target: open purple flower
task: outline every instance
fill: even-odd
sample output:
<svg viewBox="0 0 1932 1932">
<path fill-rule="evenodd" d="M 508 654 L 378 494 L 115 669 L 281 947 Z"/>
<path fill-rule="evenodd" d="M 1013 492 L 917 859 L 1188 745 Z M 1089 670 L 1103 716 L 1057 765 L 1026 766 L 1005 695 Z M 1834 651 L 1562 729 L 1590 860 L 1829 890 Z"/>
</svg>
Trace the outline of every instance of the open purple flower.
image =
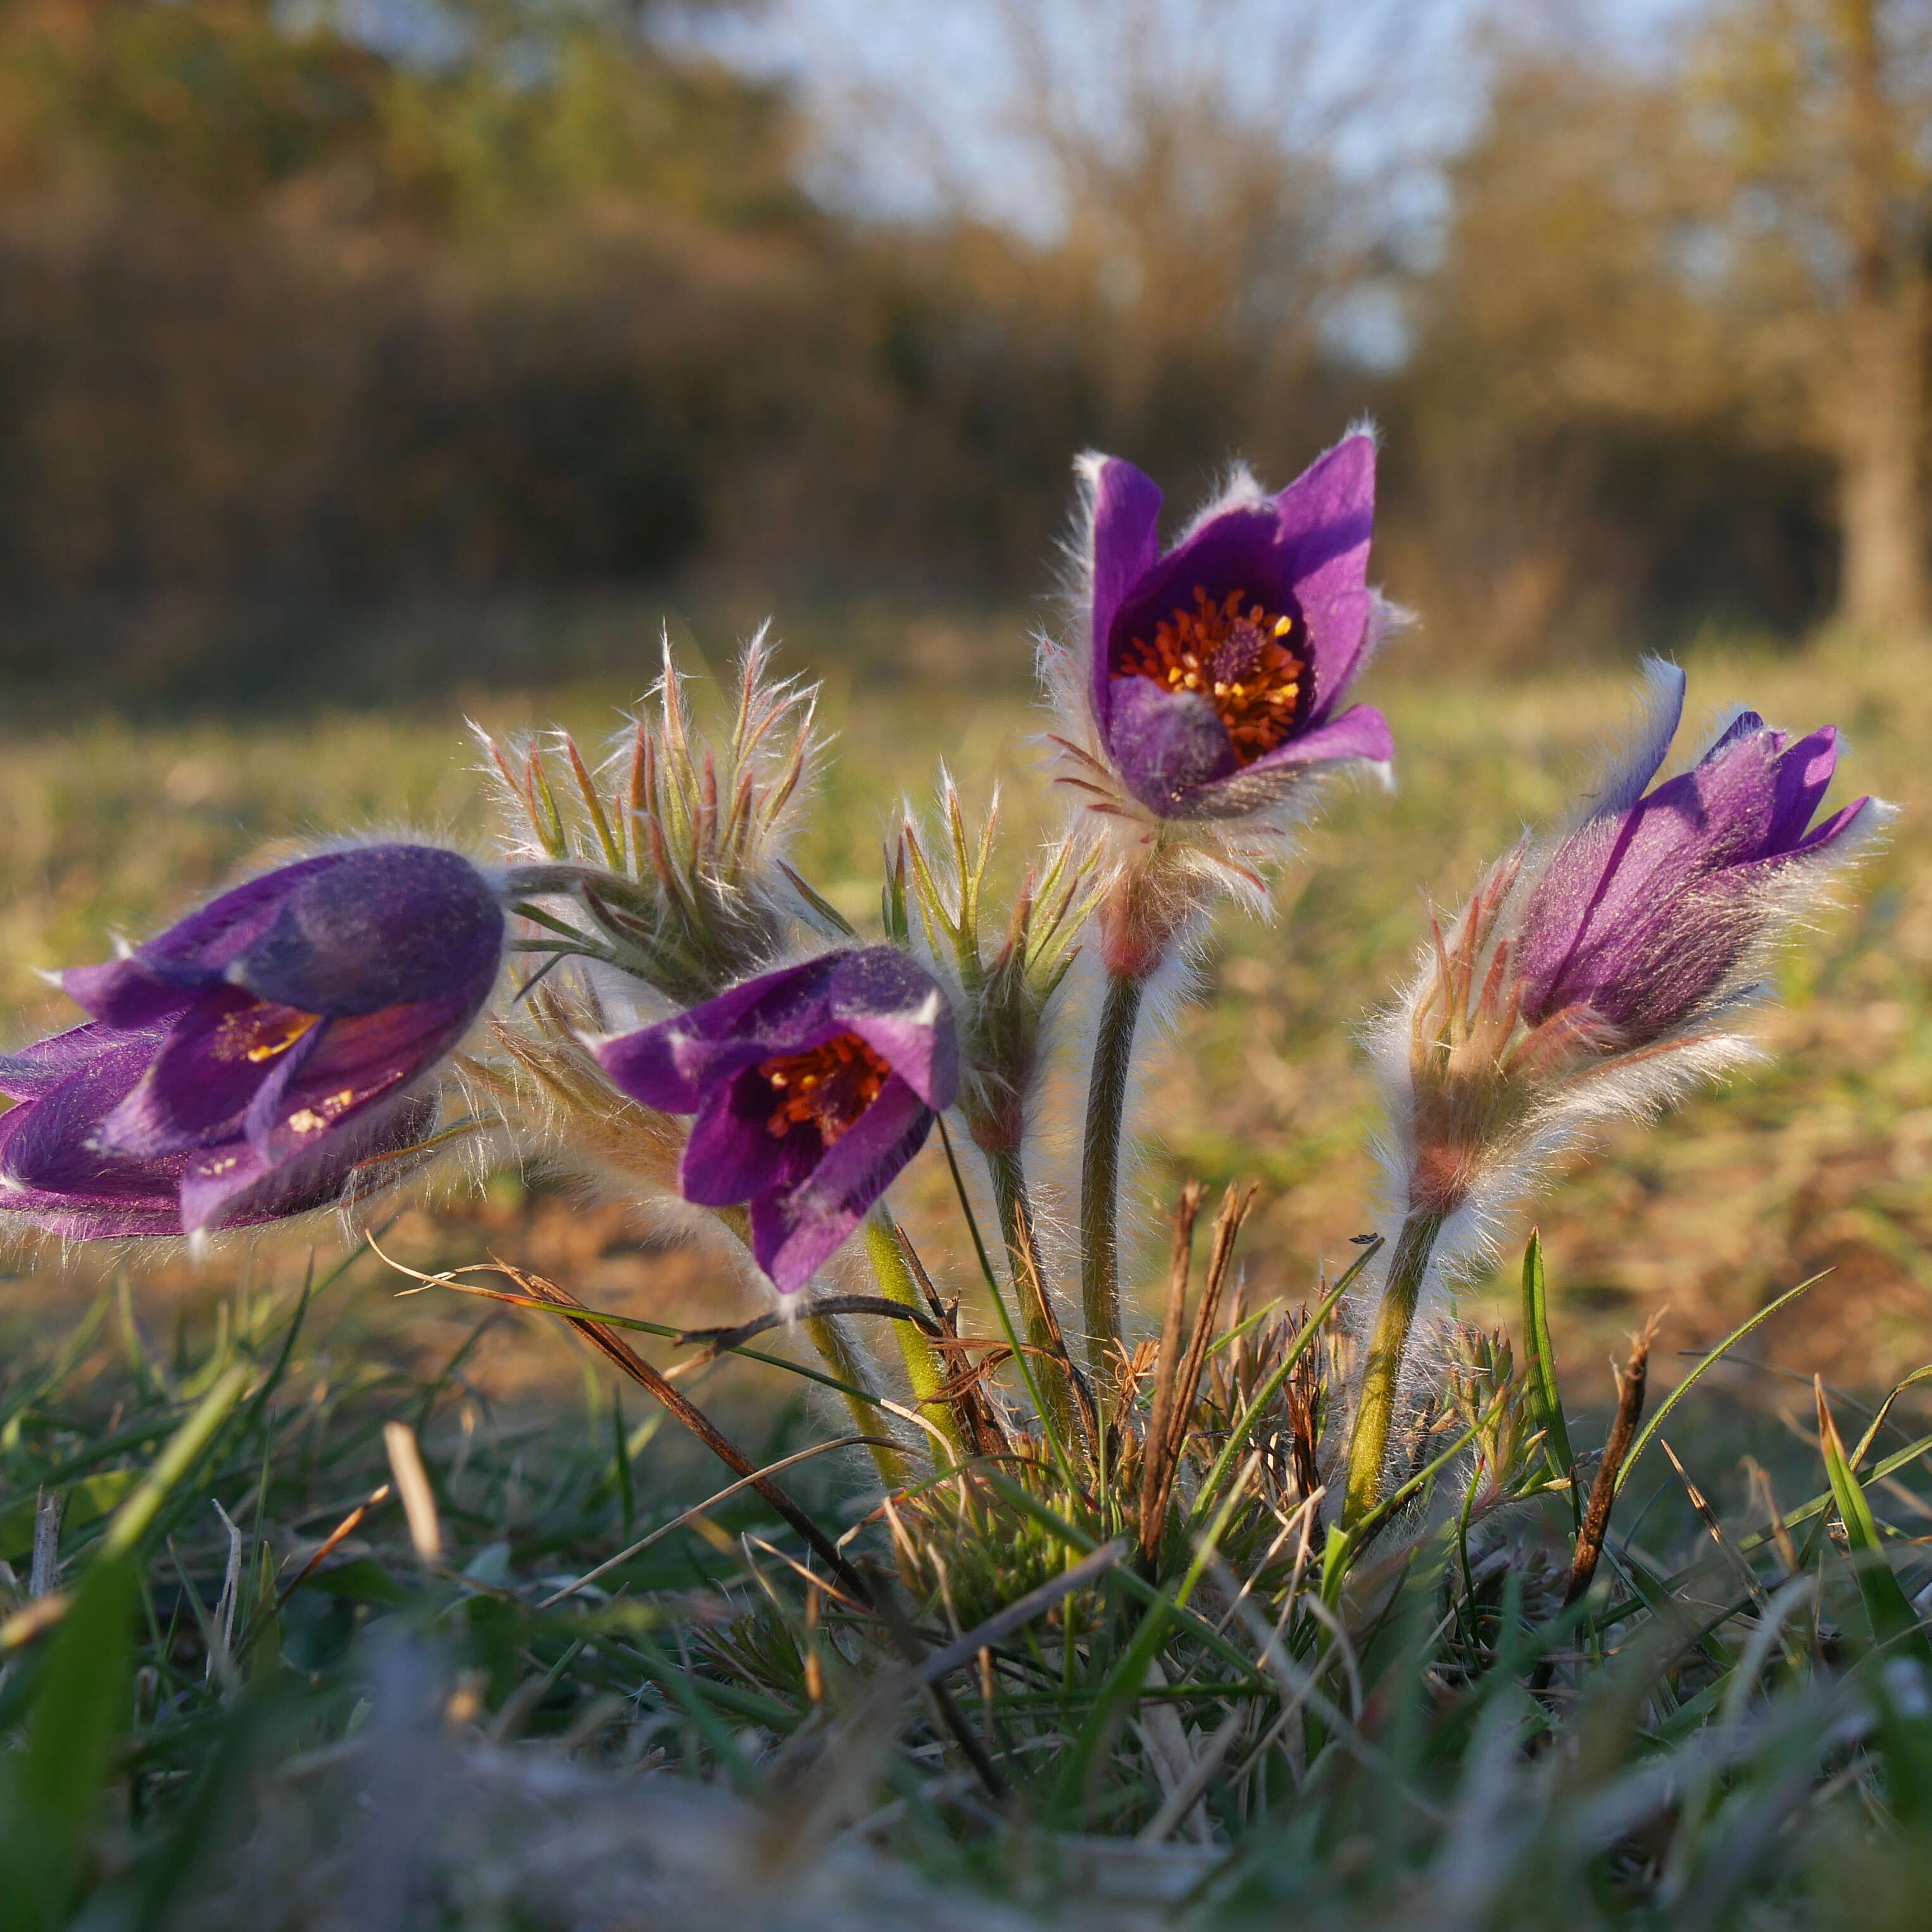
<svg viewBox="0 0 1932 1932">
<path fill-rule="evenodd" d="M 1105 456 L 1084 460 L 1090 502 L 1088 704 L 1104 762 L 1141 807 L 1164 820 L 1240 818 L 1280 802 L 1316 766 L 1349 761 L 1386 766 L 1394 751 L 1387 722 L 1378 710 L 1340 703 L 1373 642 L 1380 606 L 1366 578 L 1374 508 L 1375 448 L 1366 434 L 1347 437 L 1279 494 L 1266 496 L 1246 473 L 1164 554 L 1158 544 L 1162 492 L 1130 463 Z"/>
<path fill-rule="evenodd" d="M 1748 711 L 1740 715 L 1692 770 L 1645 793 L 1664 760 L 1682 715 L 1685 680 L 1675 668 L 1660 668 L 1655 717 L 1628 766 L 1589 816 L 1555 849 L 1529 892 L 1515 950 L 1523 1017 L 1534 1026 L 1562 1012 L 1586 1012 L 1626 1048 L 1661 1038 L 1756 971 L 1762 947 L 1794 889 L 1840 856 L 1850 835 L 1875 823 L 1882 808 L 1862 797 L 1814 827 L 1811 820 L 1834 775 L 1838 734 L 1828 727 L 1796 741 Z"/>
<path fill-rule="evenodd" d="M 927 973 L 894 947 L 841 951 L 758 976 L 668 1021 L 599 1045 L 597 1056 L 616 1086 L 660 1112 L 697 1114 L 680 1163 L 680 1189 L 687 1200 L 707 1207 L 748 1203 L 753 1254 L 782 1292 L 797 1291 L 838 1247 L 924 1142 L 938 1112 L 952 1103 L 959 1080 L 956 1022 L 945 994 Z"/>
<path fill-rule="evenodd" d="M 0 1120 L 0 1205 L 68 1235 L 192 1232 L 292 1214 L 341 1197 L 365 1163 L 400 1151 L 418 1137 L 435 1110 L 418 1084 L 465 1034 L 490 994 L 503 949 L 505 916 L 487 880 L 460 855 L 432 848 L 390 844 L 330 854 L 284 867 L 228 892 L 118 962 L 65 972 L 61 984 L 94 1022 L 0 1061 L 0 1091 L 23 1102 Z"/>
</svg>

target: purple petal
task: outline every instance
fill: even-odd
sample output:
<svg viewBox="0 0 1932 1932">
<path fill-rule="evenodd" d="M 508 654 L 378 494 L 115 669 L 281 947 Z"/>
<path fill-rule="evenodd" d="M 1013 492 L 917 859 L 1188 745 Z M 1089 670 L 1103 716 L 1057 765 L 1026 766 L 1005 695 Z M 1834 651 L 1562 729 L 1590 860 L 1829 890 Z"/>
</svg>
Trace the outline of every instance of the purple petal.
<svg viewBox="0 0 1932 1932">
<path fill-rule="evenodd" d="M 855 1031 L 928 1095 L 944 1094 L 947 1105 L 957 1082 L 956 1036 L 944 996 L 929 976 L 893 947 L 876 947 L 836 952 L 756 977 L 664 1022 L 600 1043 L 596 1054 L 616 1086 L 642 1103 L 667 1112 L 694 1112 L 713 1087 L 770 1058 L 807 1050 L 844 1031 Z"/>
<path fill-rule="evenodd" d="M 904 1082 L 889 1080 L 870 1108 L 799 1186 L 758 1195 L 752 1200 L 750 1213 L 754 1256 L 782 1292 L 791 1293 L 802 1287 L 857 1227 L 866 1212 L 921 1147 L 935 1118 Z"/>
<path fill-rule="evenodd" d="M 1585 1005 L 1638 1040 L 1657 1037 L 1725 980 L 1761 926 L 1750 886 L 1765 862 L 1807 848 L 1793 844 L 1829 779 L 1836 749 L 1831 734 L 1820 733 L 1795 746 L 1753 713 L 1744 713 L 1690 772 L 1669 781 L 1618 814 L 1599 813 L 1558 848 L 1530 898 L 1516 952 L 1528 1016 L 1534 1022 L 1568 1006 Z M 1852 821 L 1830 828 L 1835 838 Z"/>
<path fill-rule="evenodd" d="M 63 992 L 94 1019 L 118 1029 L 131 1030 L 152 1026 L 184 1012 L 194 1001 L 198 988 L 165 979 L 136 956 L 94 966 L 68 969 L 59 976 Z"/>
<path fill-rule="evenodd" d="M 1376 602 L 1366 586 L 1367 566 L 1373 530 L 1376 452 L 1372 437 L 1358 434 L 1343 440 L 1274 499 L 1281 528 L 1282 568 L 1292 598 L 1304 618 L 1316 694 L 1308 719 L 1318 726 L 1343 696 L 1361 661 L 1373 616 Z"/>
<path fill-rule="evenodd" d="M 1235 773 L 1240 767 L 1232 740 L 1214 708 L 1191 692 L 1167 692 L 1149 679 L 1132 676 L 1114 680 L 1113 711 L 1108 727 L 1108 748 L 1115 766 L 1136 800 L 1158 814 L 1172 814 L 1192 793 Z"/>
<path fill-rule="evenodd" d="M 1766 854 L 1798 850 L 1809 842 L 1806 836 L 1815 812 L 1822 800 L 1834 776 L 1838 754 L 1838 732 L 1828 726 L 1780 752 L 1777 761 L 1774 802 L 1766 845 Z"/>
<path fill-rule="evenodd" d="M 93 967 L 71 969 L 62 976 L 64 990 L 95 1018 L 125 1029 L 149 1025 L 184 1010 L 199 990 L 220 980 L 234 960 L 272 926 L 289 896 L 335 866 L 340 855 L 326 855 L 281 868 L 229 891 L 146 943 L 128 958 Z"/>
<path fill-rule="evenodd" d="M 486 880 L 461 855 L 436 848 L 384 844 L 335 854 L 332 865 L 308 872 L 276 908 L 272 921 L 226 964 L 224 976 L 268 1000 L 333 1017 L 354 1016 L 460 994 L 480 1006 L 496 976 L 504 939 L 504 916 Z"/>
<path fill-rule="evenodd" d="M 1328 599 L 1364 591 L 1375 508 L 1376 451 L 1372 438 L 1360 433 L 1345 439 L 1321 457 L 1274 499 L 1282 533 L 1286 567 L 1298 594 L 1306 598 Z"/>
<path fill-rule="evenodd" d="M 1391 730 L 1383 713 L 1373 706 L 1358 704 L 1328 722 L 1317 725 L 1256 760 L 1246 770 L 1258 773 L 1281 766 L 1358 760 L 1383 765 L 1392 761 L 1394 748 Z"/>
<path fill-rule="evenodd" d="M 770 1056 L 758 1040 L 715 1041 L 685 1030 L 686 1016 L 600 1042 L 594 1048 L 595 1055 L 616 1088 L 640 1104 L 664 1113 L 691 1113 L 698 1109 L 710 1083 L 724 1080 Z"/>
<path fill-rule="evenodd" d="M 137 949 L 136 958 L 161 977 L 189 987 L 220 978 L 230 964 L 272 926 L 284 902 L 296 891 L 340 864 L 344 854 L 326 854 L 285 866 L 230 890 Z"/>
<path fill-rule="evenodd" d="M 324 1135 L 340 1132 L 344 1124 L 383 1097 L 415 1082 L 454 1047 L 473 1018 L 470 1000 L 460 993 L 441 999 L 392 1006 L 373 1014 L 332 1021 L 318 1030 L 314 1049 L 300 1064 L 278 1094 L 266 1086 L 245 1122 L 247 1138 L 278 1162 Z"/>
<path fill-rule="evenodd" d="M 939 1111 L 950 1105 L 957 1091 L 958 1070 L 956 1029 L 945 996 L 928 974 L 896 948 L 870 947 L 843 956 L 828 983 L 826 1002 L 830 1017 L 842 1030 L 850 1030 L 880 1054 L 926 1104 Z"/>
<path fill-rule="evenodd" d="M 200 1150 L 188 1158 L 180 1184 L 179 1220 L 184 1231 L 251 1226 L 294 1216 L 365 1196 L 415 1172 L 421 1161 L 405 1157 L 433 1126 L 437 1108 L 432 1096 L 412 1095 L 371 1112 L 287 1157 L 272 1160 L 243 1142 Z"/>
<path fill-rule="evenodd" d="M 809 1122 L 800 1124 L 784 1135 L 772 1135 L 769 1125 L 776 1105 L 770 1084 L 754 1070 L 748 1069 L 727 1085 L 712 1089 L 700 1107 L 681 1158 L 680 1190 L 686 1199 L 700 1205 L 723 1206 L 745 1202 L 761 1192 L 796 1185 L 824 1157 L 825 1151 L 819 1130 Z"/>
<path fill-rule="evenodd" d="M 1359 593 L 1301 601 L 1301 608 L 1306 631 L 1305 649 L 1313 692 L 1304 728 L 1318 728 L 1327 721 L 1343 697 L 1365 656 L 1377 606 L 1375 595 L 1365 590 Z"/>
<path fill-rule="evenodd" d="M 646 1106 L 669 1113 L 695 1112 L 709 1086 L 778 1054 L 803 1050 L 842 1029 L 831 1022 L 825 1002 L 826 991 L 842 955 L 830 954 L 754 978 L 671 1018 L 598 1045 L 596 1055 L 618 1088 Z"/>
<path fill-rule="evenodd" d="M 1159 556 L 1158 520 L 1162 493 L 1146 475 L 1122 459 L 1104 457 L 1092 469 L 1092 607 L 1090 620 L 1093 703 L 1096 719 L 1104 728 L 1111 708 L 1109 648 L 1115 616 L 1142 578 L 1154 567 Z"/>
<path fill-rule="evenodd" d="M 1606 777 L 1603 793 L 1592 815 L 1598 818 L 1628 812 L 1637 803 L 1664 761 L 1680 724 L 1688 688 L 1688 677 L 1678 666 L 1652 658 L 1645 662 L 1647 711 L 1625 755 Z"/>
<path fill-rule="evenodd" d="M 178 1153 L 232 1138 L 256 1094 L 286 1060 L 311 1052 L 319 1023 L 314 1015 L 260 1001 L 241 988 L 218 985 L 170 1028 L 145 1076 L 102 1124 L 102 1143 L 117 1153 L 148 1158 Z"/>
<path fill-rule="evenodd" d="M 30 1044 L 16 1055 L 0 1055 L 0 1095 L 22 1102 L 42 1098 L 73 1076 L 96 1066 L 105 1056 L 119 1056 L 129 1072 L 128 1084 L 131 1086 L 158 1048 L 162 1036 L 158 1033 L 131 1035 L 92 1022 Z"/>
<path fill-rule="evenodd" d="M 1763 857 L 1730 868 L 1738 876 L 1756 878 L 1768 874 L 1778 867 L 1822 854 L 1868 817 L 1877 805 L 1875 800 L 1868 796 L 1860 797 L 1816 826 L 1798 843 L 1786 849 L 1769 850 Z"/>
<path fill-rule="evenodd" d="M 103 1119 L 140 1078 L 154 1046 L 151 1041 L 126 1041 L 101 1054 L 42 1098 L 22 1102 L 0 1118 L 0 1205 L 51 1227 L 49 1216 L 67 1211 L 126 1210 L 149 1216 L 166 1214 L 174 1224 L 166 1232 L 179 1232 L 174 1207 L 182 1162 L 178 1156 L 154 1160 L 131 1158 L 101 1148 L 98 1134 Z"/>
<path fill-rule="evenodd" d="M 0 1217 L 14 1216 L 46 1233 L 70 1240 L 177 1238 L 182 1233 L 178 1204 L 171 1198 L 154 1204 L 128 1202 L 114 1205 L 82 1204 L 70 1197 L 16 1187 L 0 1178 Z"/>
</svg>

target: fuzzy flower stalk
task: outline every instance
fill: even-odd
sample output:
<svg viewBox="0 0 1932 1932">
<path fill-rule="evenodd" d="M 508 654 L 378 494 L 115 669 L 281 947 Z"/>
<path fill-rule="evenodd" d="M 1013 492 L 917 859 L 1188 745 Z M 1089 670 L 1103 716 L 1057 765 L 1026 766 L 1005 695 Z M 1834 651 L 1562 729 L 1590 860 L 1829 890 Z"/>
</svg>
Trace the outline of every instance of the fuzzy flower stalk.
<svg viewBox="0 0 1932 1932">
<path fill-rule="evenodd" d="M 1343 767 L 1388 772 L 1394 746 L 1382 712 L 1343 700 L 1385 627 L 1387 610 L 1366 581 L 1374 510 L 1375 447 L 1370 436 L 1356 434 L 1336 446 L 1282 492 L 1267 494 L 1244 468 L 1165 552 L 1160 543 L 1160 490 L 1130 463 L 1096 454 L 1080 459 L 1084 513 L 1075 549 L 1077 620 L 1072 639 L 1046 651 L 1042 666 L 1062 721 L 1063 778 L 1112 829 L 1107 881 L 1096 918 L 1106 983 L 1090 1072 L 1082 1178 L 1083 1304 L 1088 1328 L 1100 1348 L 1119 1335 L 1117 1222 L 1120 1133 L 1135 1035 L 1147 988 L 1222 891 L 1264 905 L 1262 866 L 1283 857 L 1324 777 Z"/>
<path fill-rule="evenodd" d="M 1062 988 L 1094 902 L 1097 854 L 1090 842 L 1070 835 L 1050 844 L 1026 872 L 1001 928 L 986 932 L 988 877 L 995 847 L 997 796 L 974 840 L 951 778 L 941 773 L 941 835 L 930 854 L 920 826 L 908 812 L 890 866 L 882 910 L 887 935 L 910 949 L 914 912 L 934 966 L 953 983 L 961 1022 L 962 1074 L 958 1106 L 970 1140 L 986 1162 L 1007 1260 L 1036 1359 L 1046 1365 L 1042 1399 L 1064 1442 L 1071 1434 L 1075 1407 L 1090 1408 L 1060 1328 L 1024 1169 L 1024 1144 Z M 1098 1372 L 1097 1352 L 1088 1366 Z"/>
<path fill-rule="evenodd" d="M 1343 1526 L 1357 1524 L 1378 1504 L 1418 1318 L 1427 1289 L 1480 1255 L 1502 1215 L 1596 1124 L 1651 1114 L 1756 1053 L 1740 1024 L 1768 992 L 1765 976 L 1780 944 L 1825 898 L 1846 863 L 1892 817 L 1892 808 L 1865 797 L 1814 824 L 1837 766 L 1838 734 L 1829 727 L 1798 739 L 1741 713 L 1688 771 L 1652 788 L 1682 719 L 1685 680 L 1673 666 L 1652 666 L 1649 708 L 1630 749 L 1568 830 L 1538 844 L 1525 843 L 1492 868 L 1447 933 L 1437 926 L 1420 972 L 1382 1033 L 1378 1049 L 1394 1132 L 1390 1163 L 1403 1213 L 1368 1336 L 1349 1449 Z"/>
</svg>

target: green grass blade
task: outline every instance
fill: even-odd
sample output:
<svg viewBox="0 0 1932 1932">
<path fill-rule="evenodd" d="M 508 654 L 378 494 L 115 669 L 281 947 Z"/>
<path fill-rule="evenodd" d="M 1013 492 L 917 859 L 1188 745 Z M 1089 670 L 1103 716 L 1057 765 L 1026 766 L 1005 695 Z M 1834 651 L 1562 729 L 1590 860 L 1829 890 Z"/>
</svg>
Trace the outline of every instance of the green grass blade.
<svg viewBox="0 0 1932 1932">
<path fill-rule="evenodd" d="M 124 1549 L 88 1567 L 36 1681 L 25 1747 L 13 1761 L 0 1837 L 0 1923 L 10 1932 L 47 1932 L 66 1924 L 88 1838 L 95 1822 L 112 1763 L 114 1747 L 131 1710 L 133 1622 L 136 1600 L 135 1563 Z"/>
<path fill-rule="evenodd" d="M 238 1362 L 226 1370 L 163 1450 L 153 1466 L 112 1519 L 102 1543 L 100 1561 L 110 1561 L 130 1553 L 146 1534 L 176 1488 L 188 1477 L 246 1390 L 254 1372 L 252 1365 Z"/>
<path fill-rule="evenodd" d="M 1322 1599 L 1331 1610 L 1339 1598 L 1342 1582 L 1357 1553 L 1366 1546 L 1382 1526 L 1462 1453 L 1494 1418 L 1510 1394 L 1508 1389 L 1500 1392 L 1489 1408 L 1444 1451 L 1392 1492 L 1350 1530 L 1330 1529 L 1325 1552 L 1321 1590 Z"/>
<path fill-rule="evenodd" d="M 1527 1391 L 1534 1422 L 1544 1432 L 1546 1456 L 1554 1478 L 1574 1483 L 1574 1456 L 1568 1434 L 1549 1324 L 1545 1273 L 1539 1230 L 1532 1228 L 1525 1250 L 1522 1276 L 1524 1332 L 1527 1352 Z"/>
<path fill-rule="evenodd" d="M 1076 1738 L 1062 1766 L 1054 1800 L 1053 1811 L 1064 1823 L 1075 1819 L 1089 1798 L 1090 1770 L 1095 1756 L 1112 1738 L 1139 1689 L 1175 1612 L 1184 1610 L 1216 1550 L 1239 1502 L 1245 1484 L 1238 1480 L 1232 1487 L 1205 1535 L 1199 1540 L 1189 1568 L 1172 1595 L 1163 1592 L 1145 1612 L 1136 1634 L 1107 1676 L 1093 1710 Z"/>
<path fill-rule="evenodd" d="M 1846 1537 L 1856 1579 L 1877 1642 L 1882 1647 L 1912 1656 L 1932 1670 L 1932 1647 L 1890 1564 L 1868 1500 L 1848 1459 L 1821 1384 L 1815 1386 L 1821 1450 Z"/>
<path fill-rule="evenodd" d="M 1090 1555 L 1100 1546 L 1097 1540 L 1070 1525 L 1005 1474 L 982 1463 L 975 1473 L 1012 1507 L 1028 1516 L 1081 1556 Z M 1253 1660 L 1193 1612 L 1184 1607 L 1171 1612 L 1192 1637 L 1248 1679 L 1264 1685 L 1269 1681 Z M 1149 1604 L 1169 1600 L 1157 1587 L 1130 1565 L 1120 1565 L 1108 1573 L 1110 1579 L 1141 1600 Z"/>
</svg>

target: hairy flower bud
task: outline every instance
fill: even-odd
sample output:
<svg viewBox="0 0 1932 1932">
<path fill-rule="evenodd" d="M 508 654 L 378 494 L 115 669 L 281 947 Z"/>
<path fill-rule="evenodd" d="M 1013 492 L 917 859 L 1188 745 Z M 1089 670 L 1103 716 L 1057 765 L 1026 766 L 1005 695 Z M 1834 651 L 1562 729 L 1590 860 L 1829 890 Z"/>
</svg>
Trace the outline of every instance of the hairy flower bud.
<svg viewBox="0 0 1932 1932">
<path fill-rule="evenodd" d="M 1777 946 L 1891 808 L 1862 797 L 1814 826 L 1811 823 L 1836 770 L 1837 735 L 1828 728 L 1798 740 L 1743 712 L 1689 770 L 1648 790 L 1682 718 L 1685 681 L 1675 667 L 1653 668 L 1652 710 L 1632 752 L 1568 832 L 1539 844 L 1524 844 L 1490 872 L 1448 933 L 1436 931 L 1430 960 L 1406 1000 L 1388 1062 L 1405 1146 L 1407 1206 L 1447 1217 L 1500 1181 L 1513 1191 L 1589 1120 L 1648 1111 L 1752 1052 L 1736 1022 L 1763 993 L 1763 974 Z"/>
</svg>

